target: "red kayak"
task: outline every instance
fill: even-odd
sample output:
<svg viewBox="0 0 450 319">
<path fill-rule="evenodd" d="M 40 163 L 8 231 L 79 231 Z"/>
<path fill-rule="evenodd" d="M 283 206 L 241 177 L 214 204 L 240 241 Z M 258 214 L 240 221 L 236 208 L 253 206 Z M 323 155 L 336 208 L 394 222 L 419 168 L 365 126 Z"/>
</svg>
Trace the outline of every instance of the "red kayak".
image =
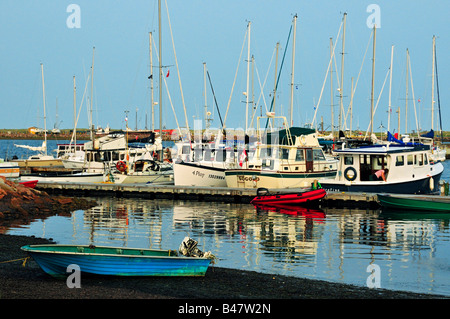
<svg viewBox="0 0 450 319">
<path fill-rule="evenodd" d="M 276 204 L 285 205 L 294 205 L 310 203 L 321 199 L 326 195 L 326 191 L 322 189 L 313 190 L 304 192 L 288 193 L 272 194 L 268 193 L 260 196 L 258 191 L 258 195 L 250 202 L 253 204 L 278 205 Z"/>
<path fill-rule="evenodd" d="M 30 180 L 32 181 L 27 181 L 19 182 L 19 184 L 21 184 L 27 187 L 32 188 L 34 189 L 36 186 L 38 182 L 38 180 Z"/>
</svg>

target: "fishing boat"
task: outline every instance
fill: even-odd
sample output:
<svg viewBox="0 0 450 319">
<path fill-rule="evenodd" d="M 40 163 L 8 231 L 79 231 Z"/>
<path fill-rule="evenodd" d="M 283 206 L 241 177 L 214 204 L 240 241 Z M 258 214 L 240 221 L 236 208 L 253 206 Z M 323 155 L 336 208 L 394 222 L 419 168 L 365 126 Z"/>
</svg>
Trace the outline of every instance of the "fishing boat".
<svg viewBox="0 0 450 319">
<path fill-rule="evenodd" d="M 97 275 L 120 276 L 204 276 L 213 259 L 206 257 L 189 257 L 182 255 L 176 250 L 166 250 L 144 249 L 118 247 L 63 245 L 28 245 L 20 248 L 25 251 L 37 262 L 44 272 L 54 277 L 63 277 L 67 276 L 67 270 L 68 266 L 74 264 L 79 266 L 82 273 Z"/>
<path fill-rule="evenodd" d="M 251 202 L 253 204 L 276 205 L 295 205 L 310 204 L 318 201 L 326 196 L 326 191 L 323 189 L 317 189 L 311 190 L 297 192 L 285 193 L 278 193 L 274 194 L 268 193 L 259 195 L 254 198 Z M 260 191 L 260 189 L 257 190 Z"/>
<path fill-rule="evenodd" d="M 438 213 L 439 212 L 450 212 L 450 197 L 431 195 L 417 195 L 413 196 L 409 195 L 391 194 L 377 194 L 378 201 L 383 207 L 388 208 L 398 209 L 412 211 L 426 211 Z"/>
<path fill-rule="evenodd" d="M 413 194 L 428 194 L 439 193 L 439 182 L 444 168 L 441 162 L 434 163 L 430 160 L 430 147 L 422 144 L 375 144 L 367 147 L 347 148 L 335 151 L 339 159 L 338 172 L 334 180 L 319 180 L 322 187 L 328 191 L 349 192 L 384 193 Z M 377 178 L 374 174 L 381 170 L 384 171 L 385 180 Z"/>
<path fill-rule="evenodd" d="M 256 147 L 253 158 L 249 157 L 242 167 L 225 170 L 225 176 L 228 187 L 237 188 L 296 188 L 309 187 L 314 180 L 325 179 L 334 179 L 337 171 L 337 160 L 325 157 L 322 148 L 319 144 L 318 138 L 315 130 L 307 128 L 283 126 L 284 128 L 273 132 L 265 133 L 257 139 L 261 142 Z M 284 126 L 287 121 L 283 116 L 277 117 L 270 115 L 271 119 L 278 118 L 282 119 Z M 259 121 L 258 124 L 258 132 L 262 132 L 259 128 Z"/>
</svg>

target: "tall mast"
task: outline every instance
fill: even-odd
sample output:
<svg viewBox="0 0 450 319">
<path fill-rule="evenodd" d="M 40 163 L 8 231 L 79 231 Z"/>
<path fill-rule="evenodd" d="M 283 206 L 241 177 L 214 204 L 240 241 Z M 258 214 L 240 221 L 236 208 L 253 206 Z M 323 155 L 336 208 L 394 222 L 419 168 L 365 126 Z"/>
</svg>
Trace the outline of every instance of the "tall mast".
<svg viewBox="0 0 450 319">
<path fill-rule="evenodd" d="M 93 114 L 92 116 L 93 110 L 93 91 L 94 73 L 94 59 L 95 47 L 93 47 L 92 65 L 91 69 L 92 68 L 91 88 L 90 107 L 90 136 L 92 141 L 93 139 L 93 128 L 92 130 L 93 124 Z"/>
<path fill-rule="evenodd" d="M 73 76 L 73 99 L 74 117 L 74 155 L 76 151 L 76 83 L 75 76 Z"/>
<path fill-rule="evenodd" d="M 150 72 L 151 92 L 151 115 L 152 127 L 152 131 L 154 131 L 154 122 L 155 124 L 154 117 L 154 104 L 155 106 L 154 99 L 153 79 L 153 64 L 152 38 L 152 32 L 149 32 L 149 43 L 150 63 Z"/>
<path fill-rule="evenodd" d="M 45 147 L 45 155 L 47 155 L 47 138 L 46 119 L 46 112 L 45 93 L 45 87 L 44 78 L 43 65 L 41 62 L 41 74 L 42 80 L 43 98 L 44 117 L 44 129 Z"/>
<path fill-rule="evenodd" d="M 334 138 L 334 109 L 333 94 L 334 96 L 333 89 L 333 62 L 332 64 L 333 58 L 333 41 L 331 37 L 330 38 L 330 57 L 331 61 L 330 70 L 330 89 L 331 117 L 331 125 L 332 135 Z"/>
<path fill-rule="evenodd" d="M 372 76 L 372 80 L 371 99 L 371 116 L 370 127 L 371 135 L 369 136 L 372 136 L 373 132 L 373 125 L 374 113 L 373 115 L 374 109 L 374 88 L 375 68 L 375 62 L 376 42 L 376 25 L 374 25 L 373 32 L 373 49 Z"/>
<path fill-rule="evenodd" d="M 392 44 L 391 50 L 391 54 L 390 71 L 390 81 L 389 96 L 388 115 L 388 124 L 387 129 L 389 133 L 390 129 L 390 123 L 391 111 L 392 111 L 391 107 L 392 107 L 391 103 L 391 99 L 392 81 L 392 77 L 393 63 L 393 59 L 394 47 Z"/>
<path fill-rule="evenodd" d="M 343 103 L 343 98 L 344 78 L 344 64 L 345 44 L 345 37 L 346 23 L 346 19 L 347 13 L 344 13 L 343 22 L 343 33 L 342 42 L 341 71 L 341 78 L 339 91 L 340 101 L 339 122 L 339 130 L 343 129 L 342 128 L 342 119 L 344 110 Z"/>
<path fill-rule="evenodd" d="M 205 124 L 205 128 L 208 128 L 208 117 L 207 102 L 206 85 L 206 64 L 207 63 L 203 62 L 204 84 L 204 107 L 205 109 L 204 114 Z"/>
<path fill-rule="evenodd" d="M 275 112 L 275 104 L 277 88 L 277 76 L 278 70 L 277 72 L 278 66 L 278 55 L 280 43 L 278 42 L 277 41 L 276 48 L 276 53 L 275 70 L 275 76 L 273 98 L 273 112 Z"/>
<path fill-rule="evenodd" d="M 406 89 L 405 108 L 405 134 L 409 133 L 408 132 L 408 85 L 409 87 L 408 83 L 409 75 L 408 77 L 409 69 L 409 51 L 407 48 L 406 53 L 407 51 L 406 66 Z"/>
<path fill-rule="evenodd" d="M 294 17 L 293 22 L 293 26 L 294 31 L 293 35 L 292 64 L 291 83 L 291 88 L 290 107 L 290 125 L 293 126 L 293 98 L 294 80 L 295 60 L 295 50 L 296 46 L 295 42 L 296 38 L 296 29 L 297 13 Z"/>
<path fill-rule="evenodd" d="M 431 129 L 434 130 L 434 94 L 435 74 L 435 36 L 433 36 L 432 56 L 432 83 L 431 102 Z"/>
<path fill-rule="evenodd" d="M 159 47 L 159 121 L 160 135 L 161 141 L 163 136 L 162 133 L 162 104 L 163 106 L 162 99 L 162 43 L 161 16 L 161 0 L 158 0 L 158 17 Z M 160 161 L 164 160 L 163 159 L 162 155 L 162 149 L 159 155 Z"/>
<path fill-rule="evenodd" d="M 248 113 L 249 93 L 249 77 L 250 69 L 249 71 L 250 63 L 250 38 L 251 22 L 248 22 L 248 35 L 249 33 L 248 40 L 247 60 L 247 80 L 246 99 L 246 112 L 245 129 L 245 133 L 247 133 L 248 129 Z"/>
</svg>

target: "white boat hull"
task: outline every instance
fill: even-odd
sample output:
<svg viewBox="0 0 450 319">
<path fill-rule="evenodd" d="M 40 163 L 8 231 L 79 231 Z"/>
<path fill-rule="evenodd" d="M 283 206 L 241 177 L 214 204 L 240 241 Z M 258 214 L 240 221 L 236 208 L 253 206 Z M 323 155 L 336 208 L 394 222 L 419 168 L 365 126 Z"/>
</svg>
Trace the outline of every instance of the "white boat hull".
<svg viewBox="0 0 450 319">
<path fill-rule="evenodd" d="M 21 176 L 21 181 L 25 181 L 38 180 L 39 182 L 58 183 L 99 183 L 103 182 L 103 173 L 76 173 L 74 174 L 65 174 L 56 176 L 40 175 L 27 175 Z"/>
<path fill-rule="evenodd" d="M 7 178 L 15 178 L 19 177 L 20 171 L 18 163 L 8 162 L 1 162 L 0 165 L 0 176 L 3 176 Z"/>
<path fill-rule="evenodd" d="M 218 187 L 226 187 L 227 185 L 225 178 L 225 168 L 214 167 L 212 166 L 200 165 L 196 163 L 190 162 L 184 162 L 180 163 L 173 163 L 174 177 L 174 184 L 177 186 L 195 186 Z"/>
<path fill-rule="evenodd" d="M 297 188 L 310 187 L 315 180 L 324 179 L 322 178 L 335 179 L 336 171 L 321 172 L 313 173 L 306 173 L 284 172 L 267 170 L 237 169 L 225 171 L 227 187 L 236 188 L 266 188 L 270 189 L 279 188 Z"/>
<path fill-rule="evenodd" d="M 168 172 L 155 172 L 155 174 L 138 174 L 136 173 L 128 175 L 126 174 L 116 173 L 112 174 L 112 178 L 108 177 L 109 181 L 117 184 L 142 184 L 153 183 L 158 184 L 163 183 L 165 184 L 173 182 L 173 174 Z"/>
</svg>

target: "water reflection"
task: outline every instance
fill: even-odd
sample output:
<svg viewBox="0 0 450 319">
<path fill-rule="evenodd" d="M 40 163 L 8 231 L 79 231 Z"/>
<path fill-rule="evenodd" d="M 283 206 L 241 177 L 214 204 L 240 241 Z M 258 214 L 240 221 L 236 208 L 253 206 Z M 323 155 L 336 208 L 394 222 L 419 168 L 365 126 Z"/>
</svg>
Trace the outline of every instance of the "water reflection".
<svg viewBox="0 0 450 319">
<path fill-rule="evenodd" d="M 86 244 L 166 249 L 176 249 L 186 235 L 198 240 L 200 249 L 209 250 L 219 258 L 219 266 L 283 274 L 349 283 L 364 286 L 368 275 L 366 269 L 369 264 L 374 263 L 379 265 L 382 271 L 381 288 L 445 294 L 450 295 L 450 255 L 449 216 L 376 210 L 340 209 L 309 209 L 281 207 L 255 207 L 249 204 L 212 203 L 165 200 L 98 198 L 98 206 L 88 210 L 75 212 L 69 217 L 54 216 L 44 221 L 36 221 L 27 226 L 9 229 L 12 234 L 44 236 L 51 237 L 60 244 Z"/>
</svg>

